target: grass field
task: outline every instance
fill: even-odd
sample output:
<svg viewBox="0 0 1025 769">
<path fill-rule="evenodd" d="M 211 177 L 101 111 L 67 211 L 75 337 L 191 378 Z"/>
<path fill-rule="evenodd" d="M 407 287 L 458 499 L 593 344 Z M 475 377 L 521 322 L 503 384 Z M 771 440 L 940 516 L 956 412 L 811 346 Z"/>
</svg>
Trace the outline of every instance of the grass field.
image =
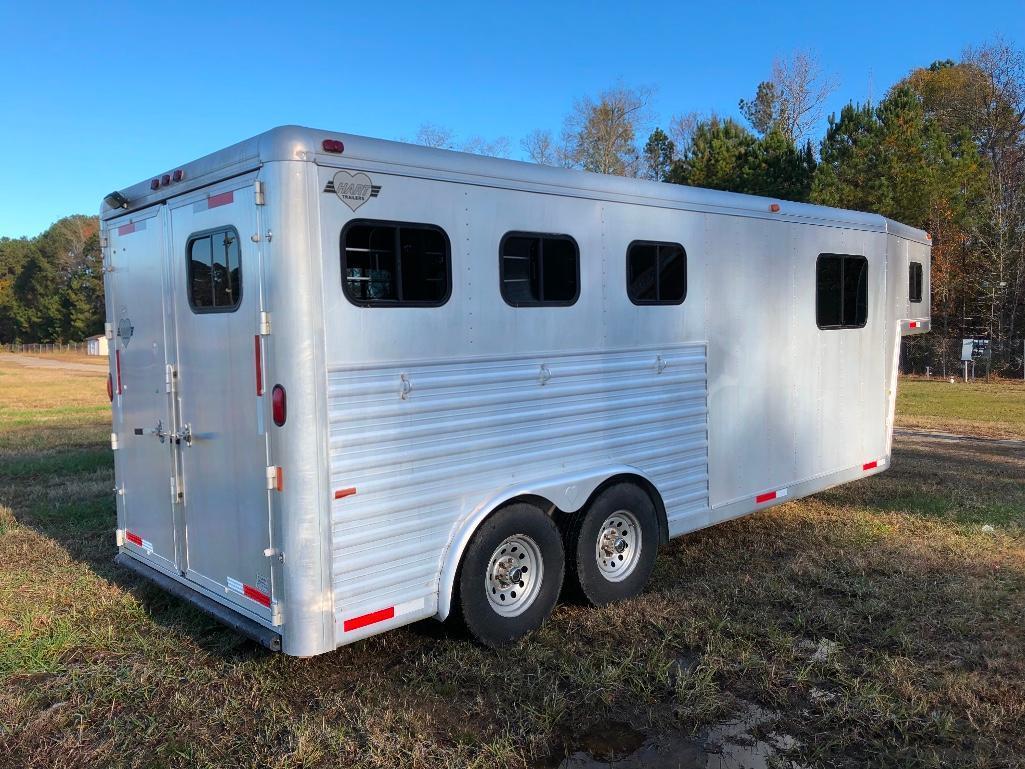
<svg viewBox="0 0 1025 769">
<path fill-rule="evenodd" d="M 49 768 L 94 766 L 175 767 L 539 767 L 594 766 L 631 754 L 621 765 L 737 767 L 740 755 L 810 766 L 1025 767 L 1025 450 L 1003 444 L 898 438 L 891 471 L 674 541 L 663 549 L 649 591 L 629 603 L 596 610 L 565 603 L 538 634 L 501 654 L 477 648 L 452 630 L 427 621 L 306 661 L 268 653 L 111 564 L 115 552 L 109 414 L 103 375 L 20 368 L 0 358 L 0 766 Z M 1021 389 L 906 381 L 900 397 L 901 425 L 1022 435 Z"/>
<path fill-rule="evenodd" d="M 974 381 L 967 384 L 957 378 L 952 385 L 948 380 L 915 378 L 902 380 L 898 392 L 898 426 L 1004 438 L 1025 438 L 1025 380 L 1012 380 Z"/>
</svg>

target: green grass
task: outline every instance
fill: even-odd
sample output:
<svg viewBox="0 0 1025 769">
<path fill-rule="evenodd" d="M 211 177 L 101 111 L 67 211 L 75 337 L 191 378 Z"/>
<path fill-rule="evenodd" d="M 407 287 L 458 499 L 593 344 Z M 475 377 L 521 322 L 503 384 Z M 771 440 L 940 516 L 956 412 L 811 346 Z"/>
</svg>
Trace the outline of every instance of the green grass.
<svg viewBox="0 0 1025 769">
<path fill-rule="evenodd" d="M 537 634 L 501 654 L 477 648 L 456 632 L 426 621 L 306 661 L 270 654 L 112 564 L 114 517 L 107 409 L 102 377 L 5 367 L 0 357 L 0 750 L 2 766 L 267 767 L 525 767 L 575 751 L 614 719 L 661 740 L 696 734 L 754 702 L 774 715 L 768 729 L 794 738 L 787 756 L 808 766 L 1000 767 L 1025 764 L 1025 452 L 989 443 L 940 443 L 912 437 L 898 439 L 892 468 L 886 473 L 675 540 L 662 550 L 648 591 L 634 601 L 595 610 L 565 602 Z M 902 382 L 901 419 L 959 420 L 967 432 L 1016 430 L 1015 423 L 978 418 L 934 383 Z M 905 413 L 919 385 L 938 413 Z M 976 394 L 1003 403 L 1002 389 Z"/>
<path fill-rule="evenodd" d="M 956 379 L 952 385 L 948 380 L 908 378 L 899 382 L 897 408 L 899 426 L 1008 438 L 1025 438 L 1025 382 L 1018 380 L 995 380 L 991 383 L 981 382 L 966 383 Z"/>
</svg>

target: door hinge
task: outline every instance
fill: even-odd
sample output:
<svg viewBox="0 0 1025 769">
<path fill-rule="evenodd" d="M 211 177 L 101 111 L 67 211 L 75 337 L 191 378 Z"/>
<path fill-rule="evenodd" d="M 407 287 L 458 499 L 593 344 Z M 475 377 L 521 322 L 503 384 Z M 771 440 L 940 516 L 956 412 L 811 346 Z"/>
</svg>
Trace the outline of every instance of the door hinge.
<svg viewBox="0 0 1025 769">
<path fill-rule="evenodd" d="M 165 393 L 173 393 L 174 382 L 176 375 L 174 364 L 167 364 L 165 370 Z"/>
<path fill-rule="evenodd" d="M 112 340 L 114 337 L 114 333 L 113 324 L 109 322 L 105 322 L 104 326 L 104 330 L 105 336 L 108 340 Z"/>
<path fill-rule="evenodd" d="M 117 434 L 112 432 L 111 435 L 111 449 L 116 451 L 119 447 L 118 438 Z"/>
<path fill-rule="evenodd" d="M 279 466 L 268 466 L 266 469 L 266 475 L 267 489 L 273 491 L 283 491 L 283 469 Z"/>
<path fill-rule="evenodd" d="M 264 181 L 257 180 L 254 184 L 254 195 L 255 205 L 261 206 L 265 204 L 265 200 Z"/>
<path fill-rule="evenodd" d="M 100 235 L 100 248 L 102 249 L 108 247 L 108 238 L 106 234 Z"/>
<path fill-rule="evenodd" d="M 115 532 L 116 540 L 116 544 L 118 547 L 122 547 L 125 541 L 123 529 L 118 528 Z"/>
<path fill-rule="evenodd" d="M 261 310 L 259 320 L 259 334 L 262 336 L 271 335 L 271 313 Z"/>
<path fill-rule="evenodd" d="M 176 502 L 182 501 L 183 493 L 175 476 L 171 476 L 170 479 L 170 488 L 172 500 Z"/>
<path fill-rule="evenodd" d="M 265 557 L 277 560 L 278 563 L 284 563 L 284 555 L 281 549 L 269 547 L 264 549 L 263 554 Z"/>
</svg>

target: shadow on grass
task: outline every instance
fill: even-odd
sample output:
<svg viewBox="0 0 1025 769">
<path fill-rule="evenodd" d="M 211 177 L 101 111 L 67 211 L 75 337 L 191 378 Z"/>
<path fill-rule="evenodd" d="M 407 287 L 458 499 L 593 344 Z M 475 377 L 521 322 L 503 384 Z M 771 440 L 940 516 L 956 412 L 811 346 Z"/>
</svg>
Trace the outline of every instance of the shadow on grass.
<svg viewBox="0 0 1025 769">
<path fill-rule="evenodd" d="M 969 526 L 991 525 L 1017 530 L 1025 529 L 1025 450 L 979 441 L 952 442 L 909 439 L 902 441 L 894 452 L 890 471 L 862 482 L 833 488 L 817 495 L 822 500 L 838 504 L 854 504 L 881 512 L 911 515 Z"/>
</svg>

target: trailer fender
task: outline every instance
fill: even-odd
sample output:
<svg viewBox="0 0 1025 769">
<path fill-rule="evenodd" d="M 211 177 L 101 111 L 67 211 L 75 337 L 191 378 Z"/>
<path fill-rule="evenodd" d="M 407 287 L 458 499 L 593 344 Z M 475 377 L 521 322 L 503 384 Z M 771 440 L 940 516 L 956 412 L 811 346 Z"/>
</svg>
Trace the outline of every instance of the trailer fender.
<svg viewBox="0 0 1025 769">
<path fill-rule="evenodd" d="M 439 583 L 438 608 L 435 618 L 444 622 L 451 610 L 457 573 L 464 551 L 477 528 L 491 513 L 514 499 L 528 497 L 543 498 L 564 513 L 571 513 L 580 509 L 600 486 L 616 476 L 638 476 L 654 489 L 655 485 L 648 475 L 636 467 L 625 465 L 613 465 L 601 469 L 553 477 L 528 485 L 509 487 L 490 497 L 474 508 L 453 527 L 453 533 L 444 556 Z"/>
</svg>

